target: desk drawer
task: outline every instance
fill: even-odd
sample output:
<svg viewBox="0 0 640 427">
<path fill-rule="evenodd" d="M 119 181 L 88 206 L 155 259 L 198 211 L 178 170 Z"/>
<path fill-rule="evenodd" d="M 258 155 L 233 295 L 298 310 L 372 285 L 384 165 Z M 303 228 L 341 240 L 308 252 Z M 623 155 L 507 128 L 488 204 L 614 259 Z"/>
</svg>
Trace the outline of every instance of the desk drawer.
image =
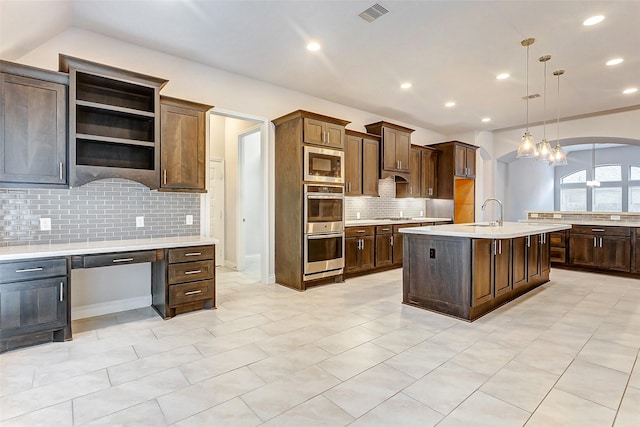
<svg viewBox="0 0 640 427">
<path fill-rule="evenodd" d="M 207 261 L 199 261 L 186 263 L 172 264 L 169 265 L 169 284 L 189 282 L 208 279 L 213 279 L 215 266 L 213 260 Z"/>
<path fill-rule="evenodd" d="M 150 262 L 155 262 L 157 259 L 157 255 L 155 250 L 150 250 L 148 251 L 143 251 L 123 252 L 107 254 L 91 255 L 87 255 L 83 257 L 82 268 L 89 268 L 98 267 L 119 265 L 139 263 Z"/>
<path fill-rule="evenodd" d="M 215 284 L 213 279 L 207 280 L 190 283 L 174 285 L 169 286 L 169 306 L 174 307 L 179 305 L 213 298 L 215 290 Z"/>
<path fill-rule="evenodd" d="M 214 259 L 214 246 L 198 246 L 196 247 L 175 248 L 169 250 L 169 263 L 174 263 L 195 261 L 206 260 Z"/>
<path fill-rule="evenodd" d="M 67 263 L 66 258 L 58 258 L 54 259 L 44 259 L 9 262 L 0 264 L 0 283 L 28 280 L 34 279 L 67 275 Z"/>
</svg>

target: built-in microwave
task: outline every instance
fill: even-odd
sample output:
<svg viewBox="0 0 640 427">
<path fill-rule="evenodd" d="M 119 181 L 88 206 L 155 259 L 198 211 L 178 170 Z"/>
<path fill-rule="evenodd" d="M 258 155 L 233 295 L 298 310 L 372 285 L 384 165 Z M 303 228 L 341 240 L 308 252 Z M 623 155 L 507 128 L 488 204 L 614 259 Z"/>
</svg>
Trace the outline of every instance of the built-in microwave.
<svg viewBox="0 0 640 427">
<path fill-rule="evenodd" d="M 344 253 L 345 243 L 345 237 L 344 232 L 339 232 L 335 233 L 304 234 L 304 273 L 303 280 L 310 280 L 342 274 L 345 263 Z"/>
<path fill-rule="evenodd" d="M 313 147 L 309 146 L 304 146 L 304 181 L 313 182 L 344 184 L 345 180 L 344 161 L 344 152 L 337 150 Z"/>
<path fill-rule="evenodd" d="M 344 187 L 336 185 L 316 184 L 304 184 L 304 233 L 317 233 L 336 232 L 344 230 Z"/>
</svg>

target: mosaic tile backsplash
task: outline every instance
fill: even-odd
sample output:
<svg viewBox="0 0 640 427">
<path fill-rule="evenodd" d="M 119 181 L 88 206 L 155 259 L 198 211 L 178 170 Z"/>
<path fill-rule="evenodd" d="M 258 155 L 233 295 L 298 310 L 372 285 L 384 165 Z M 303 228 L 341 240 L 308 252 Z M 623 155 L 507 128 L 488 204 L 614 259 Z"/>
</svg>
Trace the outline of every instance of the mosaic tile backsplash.
<svg viewBox="0 0 640 427">
<path fill-rule="evenodd" d="M 425 199 L 395 198 L 395 183 L 393 178 L 387 178 L 379 181 L 379 193 L 380 197 L 345 197 L 345 216 L 346 220 L 353 220 L 357 219 L 357 212 L 360 212 L 360 219 L 372 219 L 398 217 L 417 217 L 424 216 L 425 212 Z"/>
<path fill-rule="evenodd" d="M 591 220 L 598 221 L 611 221 L 614 223 L 617 221 L 623 222 L 638 223 L 640 226 L 640 213 L 628 212 L 578 212 L 556 211 L 526 211 L 527 219 L 532 220 L 547 220 L 552 221 L 555 219 L 561 219 L 565 221 L 571 221 L 573 220 L 583 222 Z"/>
<path fill-rule="evenodd" d="M 148 187 L 132 181 L 120 179 L 109 179 L 96 181 L 74 189 L 44 189 L 26 188 L 0 189 L 0 246 L 59 243 L 162 237 L 200 235 L 200 195 L 187 193 L 170 193 L 151 191 Z M 40 231 L 40 218 L 51 218 L 51 231 Z M 144 216 L 144 227 L 136 228 L 136 216 Z M 193 215 L 193 225 L 186 225 L 186 215 Z"/>
</svg>

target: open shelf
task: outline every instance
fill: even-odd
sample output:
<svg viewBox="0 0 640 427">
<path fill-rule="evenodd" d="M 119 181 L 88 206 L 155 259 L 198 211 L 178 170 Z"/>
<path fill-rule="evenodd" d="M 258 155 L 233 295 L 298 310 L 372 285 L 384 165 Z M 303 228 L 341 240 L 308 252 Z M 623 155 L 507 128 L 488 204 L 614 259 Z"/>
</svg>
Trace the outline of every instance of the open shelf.
<svg viewBox="0 0 640 427">
<path fill-rule="evenodd" d="M 84 101 L 149 112 L 155 113 L 155 100 L 156 96 L 154 88 L 128 82 L 86 73 L 78 71 L 76 74 L 76 96 L 77 100 Z"/>
<path fill-rule="evenodd" d="M 76 134 L 76 138 L 86 140 L 100 142 L 110 143 L 115 144 L 132 145 L 137 146 L 150 147 L 152 148 L 156 146 L 154 142 L 141 141 L 128 139 L 109 137 L 100 136 L 85 134 Z"/>
<path fill-rule="evenodd" d="M 78 138 L 76 141 L 76 165 L 94 166 L 150 170 L 154 170 L 154 148 L 137 145 L 126 145 L 104 141 L 91 140 Z"/>
<path fill-rule="evenodd" d="M 154 131 L 155 125 L 154 117 L 141 116 L 124 112 L 100 109 L 87 106 L 78 105 L 76 109 L 76 133 L 106 137 L 153 142 L 155 139 Z"/>
<path fill-rule="evenodd" d="M 115 106 L 93 102 L 77 100 L 76 105 L 95 109 L 99 109 L 117 112 L 146 117 L 155 117 L 155 113 L 146 111 L 133 109 L 129 108 Z"/>
</svg>

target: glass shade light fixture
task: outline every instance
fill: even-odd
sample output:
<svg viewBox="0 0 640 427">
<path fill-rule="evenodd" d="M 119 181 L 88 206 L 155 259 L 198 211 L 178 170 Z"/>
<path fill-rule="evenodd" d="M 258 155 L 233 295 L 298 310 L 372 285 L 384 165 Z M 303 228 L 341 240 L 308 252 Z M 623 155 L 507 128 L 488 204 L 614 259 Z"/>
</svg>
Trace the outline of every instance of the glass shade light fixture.
<svg viewBox="0 0 640 427">
<path fill-rule="evenodd" d="M 557 140 L 556 145 L 551 154 L 549 158 L 549 164 L 552 166 L 563 166 L 568 164 L 566 154 L 560 145 L 559 130 L 560 115 L 559 114 L 560 88 L 560 76 L 564 74 L 565 70 L 560 69 L 553 72 L 553 75 L 557 77 L 557 136 Z"/>
<path fill-rule="evenodd" d="M 543 138 L 536 148 L 535 156 L 536 160 L 544 161 L 548 161 L 552 153 L 552 149 L 549 143 L 546 138 L 546 85 L 547 63 L 551 58 L 550 54 L 539 57 L 539 61 L 544 64 L 543 79 L 544 82 L 542 98 L 543 96 Z"/>
<path fill-rule="evenodd" d="M 526 129 L 524 135 L 522 136 L 520 144 L 517 151 L 517 158 L 530 158 L 535 157 L 536 151 L 536 145 L 533 138 L 529 132 L 529 80 L 528 76 L 529 62 L 529 47 L 535 42 L 535 38 L 528 38 L 521 41 L 521 45 L 527 48 L 526 78 Z"/>
<path fill-rule="evenodd" d="M 596 162 L 595 158 L 596 152 L 595 142 L 592 147 L 592 180 L 587 180 L 586 182 L 586 186 L 591 188 L 596 187 L 600 187 L 600 181 L 596 180 Z"/>
</svg>

